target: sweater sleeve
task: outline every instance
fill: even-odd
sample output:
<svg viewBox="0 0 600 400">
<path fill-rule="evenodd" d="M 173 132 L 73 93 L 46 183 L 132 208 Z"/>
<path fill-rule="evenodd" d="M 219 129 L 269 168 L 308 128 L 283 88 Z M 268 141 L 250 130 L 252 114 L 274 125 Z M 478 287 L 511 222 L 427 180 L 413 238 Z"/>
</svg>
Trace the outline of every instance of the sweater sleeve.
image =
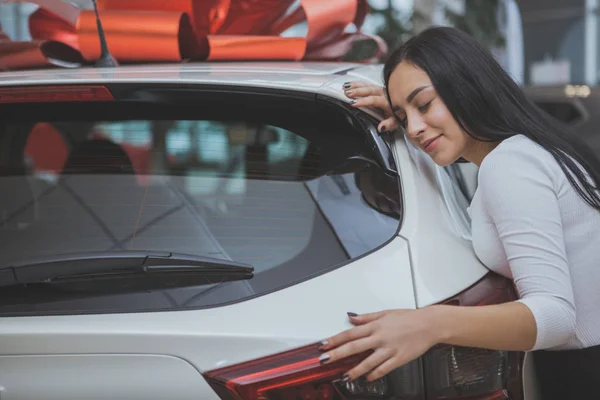
<svg viewBox="0 0 600 400">
<path fill-rule="evenodd" d="M 515 148 L 508 151 L 498 148 L 487 156 L 481 166 L 479 173 L 479 183 L 483 204 L 495 226 L 506 255 L 515 284 L 520 297 L 518 301 L 526 305 L 531 311 L 535 319 L 537 330 L 536 342 L 532 350 L 547 349 L 562 345 L 568 341 L 575 332 L 576 318 L 576 310 L 563 234 L 563 230 L 556 190 L 552 178 L 552 168 L 548 165 L 548 161 Z"/>
</svg>

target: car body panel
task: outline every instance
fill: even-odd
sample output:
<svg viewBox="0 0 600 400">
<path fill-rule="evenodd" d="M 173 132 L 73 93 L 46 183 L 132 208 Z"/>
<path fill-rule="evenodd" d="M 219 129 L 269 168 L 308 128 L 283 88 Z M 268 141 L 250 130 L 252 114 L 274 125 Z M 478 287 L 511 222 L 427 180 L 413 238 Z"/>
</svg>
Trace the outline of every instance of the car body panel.
<svg viewBox="0 0 600 400">
<path fill-rule="evenodd" d="M 483 277 L 488 271 L 475 255 L 470 242 L 460 237 L 459 233 L 454 227 L 454 222 L 442 197 L 436 179 L 436 172 L 441 169 L 425 154 L 417 153 L 415 158 L 410 156 L 407 144 L 402 136 L 398 135 L 395 142 L 395 150 L 402 183 L 405 208 L 404 218 L 400 233 L 410 244 L 413 274 L 417 304 L 419 308 L 443 301 L 460 292 Z"/>
<path fill-rule="evenodd" d="M 381 85 L 381 66 L 364 66 L 359 64 L 345 63 L 304 62 L 289 63 L 267 62 L 240 63 L 210 63 L 170 64 L 147 66 L 121 66 L 117 69 L 94 68 L 88 67 L 73 69 L 58 69 L 0 72 L 0 87 L 11 86 L 88 84 L 115 83 L 165 83 L 229 85 L 289 90 L 322 94 L 345 101 L 350 101 L 342 92 L 342 85 L 349 80 L 364 80 Z M 376 110 L 369 110 L 371 114 L 377 115 Z"/>
<path fill-rule="evenodd" d="M 212 64 L 182 64 L 158 66 L 124 66 L 117 69 L 100 69 L 88 68 L 7 72 L 0 74 L 0 86 L 23 85 L 53 85 L 117 83 L 158 83 L 236 85 L 251 87 L 282 89 L 288 89 L 298 91 L 313 92 L 334 78 L 339 73 L 351 68 L 351 64 L 297 63 L 284 64 L 276 63 L 216 63 Z"/>
<path fill-rule="evenodd" d="M 235 304 L 203 310 L 143 313 L 2 318 L 0 328 L 1 354 L 8 355 L 34 356 L 42 354 L 54 355 L 95 354 L 131 354 L 166 355 L 183 359 L 202 372 L 313 343 L 351 327 L 346 313 L 350 311 L 360 313 L 371 312 L 392 308 L 415 308 L 407 243 L 401 238 L 396 238 L 381 249 L 345 266 L 283 290 Z M 218 398 L 206 384 L 198 398 L 207 399 Z M 89 366 L 91 373 L 96 367 L 92 362 Z M 89 365 L 81 363 L 84 372 Z"/>
<path fill-rule="evenodd" d="M 0 396 L 5 400 L 45 399 L 50 400 L 81 399 L 84 392 L 86 399 L 94 400 L 109 399 L 137 399 L 160 400 L 168 398 L 187 400 L 195 400 L 205 397 L 207 384 L 202 378 L 198 370 L 182 359 L 169 356 L 149 354 L 70 354 L 54 355 L 39 354 L 23 356 L 0 356 L 0 370 L 2 374 L 0 381 Z"/>
</svg>

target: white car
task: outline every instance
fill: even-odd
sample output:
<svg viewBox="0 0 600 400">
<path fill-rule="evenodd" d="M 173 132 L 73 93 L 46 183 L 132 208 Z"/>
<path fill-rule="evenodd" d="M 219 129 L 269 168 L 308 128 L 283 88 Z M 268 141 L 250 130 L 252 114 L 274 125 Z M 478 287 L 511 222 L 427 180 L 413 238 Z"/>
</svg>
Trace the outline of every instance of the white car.
<svg viewBox="0 0 600 400">
<path fill-rule="evenodd" d="M 476 171 L 463 164 L 443 169 L 408 145 L 403 136 L 381 137 L 375 129 L 381 116 L 375 111 L 350 108 L 341 87 L 351 79 L 381 83 L 381 66 L 338 63 L 253 62 L 131 66 L 5 72 L 0 74 L 0 288 L 0 399 L 191 399 L 286 399 L 535 399 L 525 354 L 441 345 L 376 382 L 341 383 L 341 377 L 358 358 L 330 365 L 319 365 L 318 341 L 351 327 L 346 312 L 364 313 L 393 308 L 415 309 L 438 303 L 472 306 L 510 301 L 516 297 L 511 282 L 488 271 L 475 256 L 469 240 L 468 205 Z"/>
</svg>

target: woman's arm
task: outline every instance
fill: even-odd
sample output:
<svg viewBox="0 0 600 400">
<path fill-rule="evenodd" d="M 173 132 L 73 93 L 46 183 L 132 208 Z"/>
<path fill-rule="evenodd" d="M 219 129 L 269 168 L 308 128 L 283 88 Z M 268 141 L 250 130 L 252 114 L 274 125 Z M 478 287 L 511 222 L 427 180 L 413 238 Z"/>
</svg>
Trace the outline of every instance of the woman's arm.
<svg viewBox="0 0 600 400">
<path fill-rule="evenodd" d="M 459 346 L 518 351 L 528 351 L 533 347 L 536 339 L 536 325 L 534 317 L 526 305 L 516 302 L 497 305 L 468 307 L 456 306 L 436 305 L 416 310 L 390 310 L 369 314 L 350 316 L 351 322 L 357 326 L 324 341 L 322 361 L 328 363 L 371 350 L 375 352 L 347 373 L 348 379 L 353 380 L 364 375 L 370 381 L 381 378 L 394 369 L 419 357 L 436 344 L 444 343 Z"/>
<path fill-rule="evenodd" d="M 498 305 L 467 307 L 436 305 L 423 309 L 423 318 L 429 318 L 433 331 L 437 333 L 434 342 L 443 343 L 459 346 L 466 346 L 500 350 L 519 351 L 530 351 L 535 344 L 537 332 L 536 323 L 533 315 L 527 306 L 518 302 L 512 302 Z"/>
</svg>

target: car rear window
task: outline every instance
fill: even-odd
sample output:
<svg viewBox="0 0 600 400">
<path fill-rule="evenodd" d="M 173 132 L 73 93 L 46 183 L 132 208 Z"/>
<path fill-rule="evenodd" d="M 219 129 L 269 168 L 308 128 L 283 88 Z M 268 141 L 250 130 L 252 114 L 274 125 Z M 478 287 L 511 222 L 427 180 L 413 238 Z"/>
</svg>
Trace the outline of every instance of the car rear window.
<svg viewBox="0 0 600 400">
<path fill-rule="evenodd" d="M 347 263 L 380 247 L 397 234 L 400 218 L 400 195 L 398 181 L 373 164 L 365 163 L 339 169 L 332 160 L 341 160 L 335 141 L 311 140 L 291 127 L 241 119 L 151 119 L 136 118 L 113 120 L 42 120 L 34 122 L 14 122 L 4 125 L 3 134 L 21 138 L 25 141 L 21 155 L 1 167 L 0 238 L 0 268 L 31 258 L 74 253 L 131 250 L 176 252 L 242 262 L 255 266 L 255 277 L 250 280 L 140 293 L 65 297 L 60 301 L 21 293 L 22 298 L 0 296 L 0 312 L 54 311 L 69 312 L 105 312 L 162 310 L 213 306 L 239 300 L 278 289 Z"/>
</svg>

